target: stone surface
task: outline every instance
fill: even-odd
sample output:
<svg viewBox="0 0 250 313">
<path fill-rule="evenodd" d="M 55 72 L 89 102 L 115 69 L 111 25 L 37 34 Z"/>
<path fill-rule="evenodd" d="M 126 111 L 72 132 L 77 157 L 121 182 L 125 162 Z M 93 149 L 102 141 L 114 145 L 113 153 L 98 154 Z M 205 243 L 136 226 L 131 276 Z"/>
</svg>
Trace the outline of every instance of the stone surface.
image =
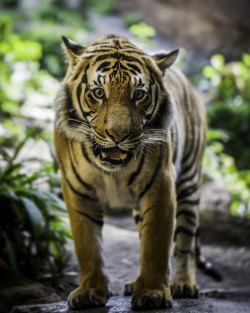
<svg viewBox="0 0 250 313">
<path fill-rule="evenodd" d="M 221 181 L 216 180 L 206 175 L 203 175 L 203 181 L 201 197 L 200 206 L 200 210 L 201 212 L 206 211 L 212 211 L 221 212 L 227 215 L 231 214 L 230 213 L 231 197 L 224 183 Z"/>
<path fill-rule="evenodd" d="M 208 56 L 215 53 L 221 53 L 230 59 L 233 59 L 241 57 L 242 52 L 248 52 L 250 41 L 249 37 L 250 25 L 249 13 L 250 7 L 250 2 L 247 0 L 241 0 L 237 1 L 231 0 L 207 0 L 205 4 L 203 0 L 158 0 L 154 1 L 150 0 L 119 0 L 118 5 L 119 11 L 130 10 L 137 13 L 141 18 L 154 27 L 167 38 L 174 41 L 183 47 L 193 50 L 198 55 L 201 53 Z"/>
<path fill-rule="evenodd" d="M 142 310 L 138 311 L 141 313 L 149 313 L 147 312 L 158 313 L 162 312 L 171 313 L 186 313 L 190 312 L 195 313 L 208 313 L 212 312 L 221 313 L 237 313 L 235 312 L 250 313 L 250 301 L 243 299 L 231 299 L 226 301 L 223 299 L 200 298 L 202 299 L 191 300 L 189 299 L 179 299 L 175 301 L 172 309 L 166 309 Z M 128 313 L 139 312 L 131 309 L 130 297 L 112 297 L 108 302 L 106 306 L 102 307 L 76 311 L 69 309 L 66 302 L 44 305 L 36 306 L 16 307 L 11 313 L 98 313 Z"/>
</svg>

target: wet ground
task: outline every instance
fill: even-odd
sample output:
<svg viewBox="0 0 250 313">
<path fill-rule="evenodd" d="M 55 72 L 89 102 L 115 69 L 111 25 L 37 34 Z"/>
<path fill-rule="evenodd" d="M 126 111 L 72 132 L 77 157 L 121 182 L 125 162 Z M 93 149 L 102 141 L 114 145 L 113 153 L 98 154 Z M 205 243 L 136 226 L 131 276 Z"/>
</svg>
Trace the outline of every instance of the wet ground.
<svg viewBox="0 0 250 313">
<path fill-rule="evenodd" d="M 219 282 L 197 270 L 197 280 L 200 286 L 201 291 L 201 295 L 200 299 L 175 299 L 173 309 L 162 309 L 152 310 L 149 312 L 164 312 L 197 313 L 212 312 L 225 313 L 250 312 L 250 249 L 243 247 L 232 247 L 228 246 L 220 247 L 212 244 L 203 246 L 203 252 L 205 257 L 212 262 L 217 269 L 223 276 L 223 280 Z M 112 287 L 116 295 L 111 298 L 105 307 L 76 311 L 69 310 L 65 301 L 53 304 L 49 304 L 37 306 L 16 307 L 12 313 L 38 313 L 42 312 L 51 313 L 68 313 L 79 312 L 92 313 L 96 312 L 105 313 L 125 313 L 133 312 L 130 303 L 130 297 L 122 297 L 123 285 L 126 281 L 136 279 L 139 272 L 139 240 L 138 235 L 134 228 L 133 218 L 128 217 L 108 218 L 104 227 L 104 251 L 106 264 Z M 78 268 L 75 256 L 73 256 L 67 270 L 71 277 L 65 277 L 63 282 L 67 286 L 61 294 L 61 298 L 65 300 L 69 292 L 76 287 L 79 281 L 78 272 Z M 70 278 L 70 285 L 66 280 Z M 71 248 L 72 250 L 72 243 L 70 243 Z"/>
</svg>

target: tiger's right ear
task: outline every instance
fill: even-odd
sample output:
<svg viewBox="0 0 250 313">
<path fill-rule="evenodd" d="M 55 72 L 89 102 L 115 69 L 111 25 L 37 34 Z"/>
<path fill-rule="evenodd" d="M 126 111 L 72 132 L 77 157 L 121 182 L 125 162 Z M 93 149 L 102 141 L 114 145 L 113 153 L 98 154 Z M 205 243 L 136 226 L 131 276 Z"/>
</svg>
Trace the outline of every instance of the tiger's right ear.
<svg viewBox="0 0 250 313">
<path fill-rule="evenodd" d="M 69 39 L 64 36 L 62 36 L 62 38 L 64 45 L 65 50 L 71 62 L 75 62 L 75 61 L 83 52 L 85 48 L 85 47 L 82 46 Z"/>
</svg>

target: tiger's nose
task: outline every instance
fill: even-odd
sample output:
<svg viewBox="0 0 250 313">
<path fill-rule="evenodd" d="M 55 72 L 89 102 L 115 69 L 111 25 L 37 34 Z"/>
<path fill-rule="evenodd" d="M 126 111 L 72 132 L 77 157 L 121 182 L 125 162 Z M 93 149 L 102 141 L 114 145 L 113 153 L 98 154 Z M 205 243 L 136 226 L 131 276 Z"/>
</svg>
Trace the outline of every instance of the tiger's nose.
<svg viewBox="0 0 250 313">
<path fill-rule="evenodd" d="M 129 130 L 124 130 L 121 132 L 116 131 L 112 130 L 106 130 L 107 135 L 116 143 L 119 143 L 124 140 L 129 136 L 130 132 Z"/>
</svg>

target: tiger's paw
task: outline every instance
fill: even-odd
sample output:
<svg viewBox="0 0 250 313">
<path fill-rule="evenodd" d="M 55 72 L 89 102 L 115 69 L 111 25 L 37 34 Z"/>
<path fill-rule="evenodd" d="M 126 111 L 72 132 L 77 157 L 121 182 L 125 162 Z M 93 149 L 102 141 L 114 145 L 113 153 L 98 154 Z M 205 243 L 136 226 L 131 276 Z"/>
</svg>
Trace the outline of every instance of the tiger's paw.
<svg viewBox="0 0 250 313">
<path fill-rule="evenodd" d="M 84 290 L 80 288 L 77 288 L 77 289 L 71 292 L 68 298 L 68 304 L 70 308 L 75 310 L 82 309 L 89 307 L 105 306 L 105 305 L 108 300 L 111 295 L 112 297 L 112 292 L 106 291 L 96 288 Z"/>
<path fill-rule="evenodd" d="M 141 289 L 134 291 L 131 302 L 133 310 L 134 309 L 138 308 L 136 309 L 146 308 L 150 309 L 155 308 L 171 308 L 173 307 L 173 303 L 171 294 L 169 289 L 167 288 L 163 290 L 164 291 L 157 289 L 152 290 L 150 289 Z"/>
<path fill-rule="evenodd" d="M 132 295 L 134 291 L 135 283 L 135 281 L 129 281 L 125 283 L 124 288 L 124 292 L 123 292 L 125 296 Z"/>
<path fill-rule="evenodd" d="M 194 284 L 182 282 L 175 282 L 171 284 L 171 292 L 173 297 L 176 298 L 199 298 L 199 287 L 198 285 L 194 283 Z"/>
</svg>

